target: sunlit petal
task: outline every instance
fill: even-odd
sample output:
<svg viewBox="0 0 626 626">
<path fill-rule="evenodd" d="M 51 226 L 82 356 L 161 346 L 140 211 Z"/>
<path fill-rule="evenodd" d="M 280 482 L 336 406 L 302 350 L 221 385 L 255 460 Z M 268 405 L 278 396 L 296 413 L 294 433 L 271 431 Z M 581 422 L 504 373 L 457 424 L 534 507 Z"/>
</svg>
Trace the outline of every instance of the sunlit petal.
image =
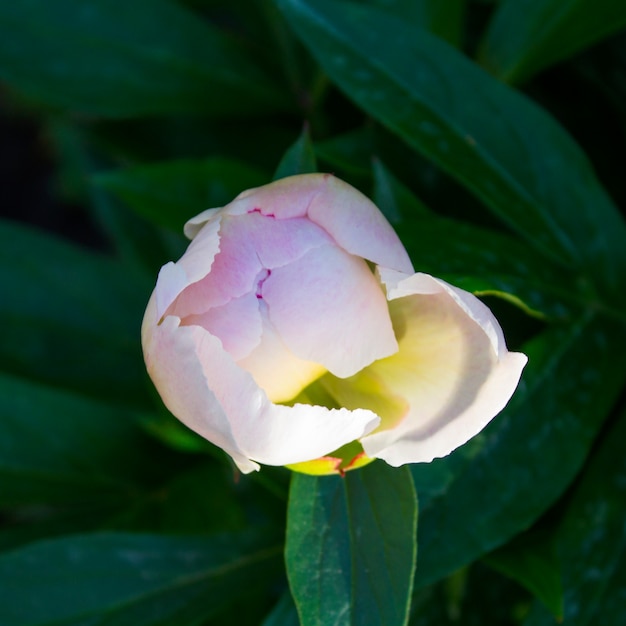
<svg viewBox="0 0 626 626">
<path fill-rule="evenodd" d="M 350 376 L 373 361 L 394 353 L 398 348 L 391 324 L 386 300 L 379 283 L 363 260 L 348 254 L 334 246 L 325 246 L 313 250 L 293 263 L 276 269 L 264 284 L 263 295 L 269 309 L 269 317 L 286 345 L 298 358 L 319 363 L 339 377 Z"/>
<path fill-rule="evenodd" d="M 307 212 L 309 218 L 324 228 L 343 249 L 352 254 L 366 259 L 378 265 L 408 273 L 413 272 L 413 267 L 406 251 L 392 227 L 372 201 L 353 187 L 333 176 L 325 175 L 320 182 L 320 193 L 313 198 Z"/>
<path fill-rule="evenodd" d="M 446 455 L 478 433 L 507 403 L 516 387 L 527 358 L 523 355 L 506 351 L 500 328 L 490 311 L 475 296 L 457 290 L 427 275 L 417 275 L 403 279 L 390 288 L 390 296 L 398 298 L 390 302 L 390 309 L 399 344 L 399 353 L 371 365 L 362 375 L 376 376 L 391 397 L 405 398 L 409 407 L 404 418 L 395 413 L 389 419 L 384 419 L 378 431 L 364 438 L 362 444 L 367 455 L 381 458 L 393 465 L 427 461 Z"/>
<path fill-rule="evenodd" d="M 166 406 L 186 425 L 227 452 L 244 473 L 258 469 L 257 463 L 280 465 L 303 462 L 320 457 L 360 437 L 377 426 L 379 418 L 368 410 L 350 411 L 346 409 L 331 410 L 324 407 L 297 405 L 291 407 L 272 404 L 248 372 L 239 367 L 222 346 L 220 341 L 200 326 L 180 326 L 178 318 L 169 316 L 159 325 L 154 324 L 155 306 L 149 306 L 144 324 L 144 354 L 148 370 Z"/>
</svg>

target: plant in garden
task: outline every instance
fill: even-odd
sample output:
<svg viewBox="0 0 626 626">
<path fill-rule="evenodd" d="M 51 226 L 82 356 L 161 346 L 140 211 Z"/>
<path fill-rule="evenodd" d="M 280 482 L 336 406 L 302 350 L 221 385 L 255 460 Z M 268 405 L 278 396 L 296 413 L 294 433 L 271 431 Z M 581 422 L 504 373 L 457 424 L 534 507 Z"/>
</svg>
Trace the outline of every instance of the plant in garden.
<svg viewBox="0 0 626 626">
<path fill-rule="evenodd" d="M 626 468 L 621 448 L 624 434 L 626 228 L 624 222 L 626 4 L 621 0 L 179 0 L 22 0 L 0 3 L 0 174 L 4 192 L 23 180 L 25 204 L 3 195 L 0 234 L 0 620 L 1 626 L 205 626 L 216 624 L 279 626 L 443 626 L 455 624 L 514 626 L 621 624 L 626 583 Z M 433 416 L 458 382 L 454 409 L 420 434 L 414 416 Z M 22 127 L 55 173 L 36 174 L 23 137 L 9 143 Z M 146 375 L 138 334 L 158 269 L 165 264 L 144 321 L 144 347 L 154 386 Z M 341 475 L 311 475 L 276 466 L 284 462 L 310 472 L 339 471 Z M 506 408 L 480 429 L 509 399 L 524 361 L 530 359 Z M 415 354 L 429 329 L 434 350 Z M 202 436 L 223 447 L 248 474 L 234 470 L 230 458 Z M 497 318 L 512 352 L 506 351 L 490 309 Z M 442 341 L 451 327 L 464 344 Z M 500 372 L 510 378 L 506 388 L 496 384 Z"/>
</svg>

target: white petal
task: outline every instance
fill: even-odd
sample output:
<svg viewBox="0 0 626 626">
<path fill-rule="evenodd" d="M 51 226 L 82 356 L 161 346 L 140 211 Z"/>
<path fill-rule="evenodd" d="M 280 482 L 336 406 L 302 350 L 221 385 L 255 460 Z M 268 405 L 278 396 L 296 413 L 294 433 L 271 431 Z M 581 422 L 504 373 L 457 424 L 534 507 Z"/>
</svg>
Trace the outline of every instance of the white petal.
<svg viewBox="0 0 626 626">
<path fill-rule="evenodd" d="M 193 240 L 204 226 L 209 221 L 216 217 L 221 209 L 219 208 L 212 208 L 204 211 L 186 222 L 184 226 L 184 234 L 188 239 Z"/>
<path fill-rule="evenodd" d="M 292 407 L 274 405 L 256 384 L 250 374 L 238 366 L 216 338 L 199 326 L 179 326 L 179 318 L 168 316 L 160 325 L 156 325 L 156 307 L 153 299 L 147 310 L 142 329 L 144 354 L 148 371 L 164 402 L 171 412 L 189 427 L 230 454 L 242 472 L 248 472 L 259 468 L 255 462 L 271 465 L 291 464 L 318 458 L 364 435 L 378 425 L 380 419 L 370 411 L 330 410 L 324 407 L 300 405 Z"/>
<path fill-rule="evenodd" d="M 206 377 L 199 360 L 199 351 L 206 351 L 203 340 L 197 341 L 198 330 L 202 331 L 210 343 L 216 344 L 223 351 L 218 340 L 198 327 L 179 327 L 179 318 L 167 316 L 158 326 L 154 296 L 149 303 L 142 326 L 142 342 L 146 367 L 151 378 L 164 403 L 171 412 L 190 428 L 230 454 L 243 472 L 258 469 L 239 448 L 233 434 L 226 412 L 215 394 L 210 391 Z"/>
<path fill-rule="evenodd" d="M 377 268 L 382 283 L 386 286 L 389 300 L 415 294 L 426 294 L 447 293 L 467 315 L 477 323 L 488 336 L 495 351 L 500 356 L 504 356 L 507 352 L 505 340 L 501 327 L 487 306 L 472 294 L 449 284 L 442 280 L 423 273 L 416 273 L 412 275 L 408 275 L 383 268 Z"/>
<path fill-rule="evenodd" d="M 325 407 L 297 404 L 292 407 L 277 405 L 269 403 L 261 414 L 248 422 L 242 435 L 245 440 L 244 444 L 251 458 L 268 465 L 289 465 L 322 457 L 359 438 L 376 428 L 380 420 L 373 412 L 366 410 L 329 409 Z"/>
<path fill-rule="evenodd" d="M 383 423 L 378 431 L 364 438 L 362 444 L 367 455 L 381 458 L 394 466 L 415 462 L 427 462 L 446 455 L 482 430 L 495 415 L 502 410 L 514 392 L 527 359 L 523 354 L 507 352 L 500 327 L 488 308 L 473 296 L 426 275 L 415 275 L 399 280 L 389 288 L 389 296 L 396 299 L 389 303 L 400 347 L 397 354 L 375 363 L 367 369 L 367 374 L 383 381 L 389 393 L 405 399 L 410 407 L 405 417 L 398 422 Z"/>
</svg>

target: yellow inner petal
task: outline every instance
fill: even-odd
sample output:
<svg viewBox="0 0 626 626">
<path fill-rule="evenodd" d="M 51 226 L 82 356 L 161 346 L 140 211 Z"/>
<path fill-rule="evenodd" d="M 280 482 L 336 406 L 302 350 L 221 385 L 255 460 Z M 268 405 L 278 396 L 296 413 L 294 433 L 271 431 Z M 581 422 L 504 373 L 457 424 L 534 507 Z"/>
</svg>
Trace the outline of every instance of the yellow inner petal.
<svg viewBox="0 0 626 626">
<path fill-rule="evenodd" d="M 353 376 L 345 379 L 341 379 L 328 373 L 319 379 L 318 383 L 336 402 L 338 406 L 342 406 L 352 410 L 360 408 L 371 410 L 381 417 L 381 423 L 377 430 L 385 430 L 395 427 L 409 411 L 409 405 L 406 400 L 393 392 L 376 371 L 376 364 L 383 360 L 376 362 Z M 385 361 L 395 357 L 389 357 Z"/>
</svg>

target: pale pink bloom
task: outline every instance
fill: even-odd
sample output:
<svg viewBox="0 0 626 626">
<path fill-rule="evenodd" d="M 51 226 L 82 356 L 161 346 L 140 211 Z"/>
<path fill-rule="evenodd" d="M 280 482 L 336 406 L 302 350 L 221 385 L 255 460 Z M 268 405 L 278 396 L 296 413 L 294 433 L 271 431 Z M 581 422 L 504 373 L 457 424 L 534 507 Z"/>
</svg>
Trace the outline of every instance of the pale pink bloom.
<svg viewBox="0 0 626 626">
<path fill-rule="evenodd" d="M 506 404 L 516 388 L 527 357 L 507 351 L 501 328 L 487 307 L 470 294 L 425 274 L 416 273 L 400 240 L 375 205 L 357 190 L 329 174 L 293 176 L 243 193 L 225 207 L 205 211 L 185 224 L 185 232 L 192 242 L 180 261 L 163 266 L 143 320 L 142 339 L 147 370 L 168 409 L 190 428 L 226 451 L 244 473 L 258 469 L 258 464 L 291 465 L 324 457 L 344 445 L 359 439 L 366 454 L 395 466 L 444 456 L 478 433 Z M 313 382 L 332 396 L 341 409 L 293 402 L 294 398 Z"/>
</svg>

